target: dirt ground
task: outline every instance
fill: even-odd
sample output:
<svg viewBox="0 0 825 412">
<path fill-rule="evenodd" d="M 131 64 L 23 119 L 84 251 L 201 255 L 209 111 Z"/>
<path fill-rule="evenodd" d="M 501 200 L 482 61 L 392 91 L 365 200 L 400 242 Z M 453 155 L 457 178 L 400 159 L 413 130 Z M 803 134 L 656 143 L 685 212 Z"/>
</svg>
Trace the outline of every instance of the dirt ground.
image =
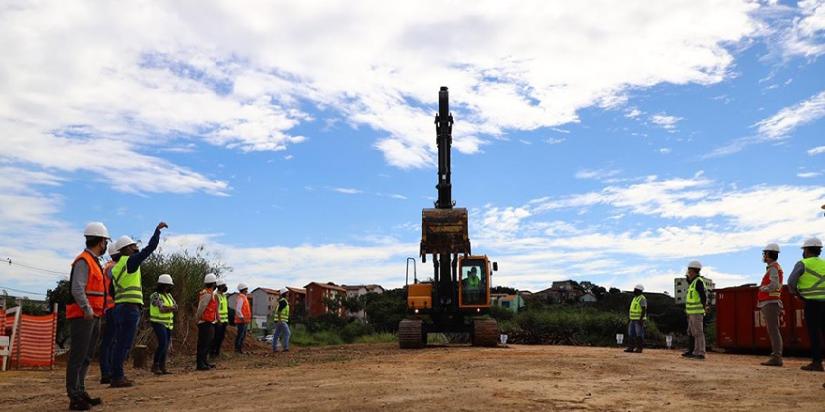
<svg viewBox="0 0 825 412">
<path fill-rule="evenodd" d="M 195 372 L 188 359 L 176 359 L 173 375 L 157 377 L 147 371 L 127 369 L 127 376 L 137 381 L 137 387 L 114 390 L 99 384 L 98 365 L 94 365 L 86 385 L 89 392 L 105 402 L 93 410 L 314 410 L 464 410 L 596 410 L 600 411 L 701 410 L 825 410 L 825 374 L 799 371 L 805 359 L 789 359 L 782 369 L 758 366 L 763 357 L 740 355 L 709 354 L 706 362 L 682 359 L 677 351 L 649 350 L 642 354 L 624 354 L 620 349 L 577 347 L 512 345 L 506 348 L 435 347 L 414 351 L 401 351 L 389 343 L 302 349 L 297 347 L 289 353 L 224 354 L 215 371 Z M 64 393 L 64 366 L 51 371 L 13 371 L 0 374 L 0 408 L 4 411 L 42 411 L 66 409 L 68 403 Z"/>
</svg>

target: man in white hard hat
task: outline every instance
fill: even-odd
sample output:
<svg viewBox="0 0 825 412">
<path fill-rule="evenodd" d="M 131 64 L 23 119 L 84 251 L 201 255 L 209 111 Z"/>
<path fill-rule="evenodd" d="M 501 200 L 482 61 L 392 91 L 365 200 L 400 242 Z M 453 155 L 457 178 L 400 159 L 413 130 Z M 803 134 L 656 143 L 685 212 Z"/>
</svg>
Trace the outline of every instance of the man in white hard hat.
<svg viewBox="0 0 825 412">
<path fill-rule="evenodd" d="M 291 334 L 288 324 L 290 309 L 287 297 L 288 291 L 286 287 L 279 290 L 279 305 L 276 310 L 275 319 L 276 323 L 272 343 L 272 351 L 276 352 L 278 342 L 280 337 L 283 337 L 282 347 L 283 352 L 289 352 L 289 342 Z"/>
<path fill-rule="evenodd" d="M 85 390 L 85 379 L 98 339 L 101 318 L 104 314 L 106 290 L 99 258 L 105 253 L 110 236 L 106 227 L 101 222 L 90 222 L 84 230 L 85 248 L 73 261 L 70 277 L 71 300 L 66 307 L 66 319 L 69 323 L 71 342 L 66 371 L 66 386 L 70 410 L 88 410 L 93 406 L 101 404 L 100 398 L 92 398 Z"/>
<path fill-rule="evenodd" d="M 217 275 L 210 273 L 204 276 L 204 289 L 199 292 L 198 305 L 196 313 L 198 332 L 197 353 L 196 358 L 197 370 L 202 371 L 208 370 L 216 366 L 209 363 L 207 359 L 214 333 L 214 326 L 218 319 L 218 309 L 217 300 L 214 293 L 217 281 Z"/>
<path fill-rule="evenodd" d="M 171 345 L 171 338 L 174 327 L 174 313 L 178 308 L 175 300 L 172 295 L 174 284 L 171 275 L 167 274 L 161 274 L 158 278 L 156 285 L 156 290 L 150 297 L 150 323 L 155 334 L 157 342 L 157 347 L 154 355 L 153 364 L 151 371 L 158 375 L 171 374 L 166 367 L 166 363 L 169 346 Z"/>
<path fill-rule="evenodd" d="M 219 357 L 221 347 L 223 343 L 228 322 L 228 301 L 225 293 L 228 289 L 224 280 L 219 278 L 216 283 L 215 297 L 218 305 L 218 321 L 214 327 L 214 338 L 213 336 L 210 352 L 210 356 L 214 359 Z"/>
<path fill-rule="evenodd" d="M 646 319 L 647 303 L 646 298 L 643 293 L 644 289 L 643 285 L 639 284 L 634 287 L 634 296 L 631 302 L 629 312 L 628 337 L 628 346 L 624 352 L 631 352 L 642 353 L 644 344 L 644 339 L 645 331 L 644 322 Z"/>
<path fill-rule="evenodd" d="M 120 256 L 112 271 L 115 294 L 115 308 L 116 334 L 110 387 L 115 388 L 130 387 L 134 383 L 125 377 L 124 366 L 126 359 L 134 341 L 144 304 L 142 287 L 140 266 L 154 251 L 159 243 L 160 231 L 169 226 L 164 222 L 160 222 L 156 227 L 153 235 L 146 247 L 140 251 L 135 241 L 127 236 L 120 237 L 116 242 L 115 246 Z"/>
<path fill-rule="evenodd" d="M 758 290 L 757 299 L 757 305 L 765 321 L 772 348 L 771 357 L 765 362 L 761 362 L 763 366 L 781 367 L 783 363 L 782 357 L 783 351 L 783 344 L 780 329 L 780 324 L 783 308 L 781 297 L 781 291 L 784 277 L 782 269 L 777 260 L 780 252 L 779 244 L 772 243 L 765 246 L 762 253 L 763 261 L 767 266 Z"/>
<path fill-rule="evenodd" d="M 802 243 L 803 259 L 796 264 L 788 280 L 789 290 L 804 301 L 804 316 L 811 344 L 811 353 L 812 361 L 809 365 L 805 365 L 801 369 L 807 371 L 823 371 L 822 336 L 825 332 L 825 260 L 821 259 L 822 243 L 818 238 L 811 238 Z"/>
<path fill-rule="evenodd" d="M 698 261 L 691 261 L 688 266 L 687 273 L 687 278 L 689 286 L 685 298 L 686 305 L 685 310 L 688 322 L 689 348 L 682 356 L 693 359 L 705 360 L 706 348 L 704 330 L 704 317 L 708 310 L 708 301 L 705 282 L 700 273 L 703 265 Z"/>
<path fill-rule="evenodd" d="M 237 297 L 235 309 L 235 324 L 237 331 L 235 342 L 235 351 L 238 353 L 243 353 L 243 346 L 248 325 L 251 321 L 251 308 L 247 297 L 248 287 L 245 283 L 238 283 L 237 288 L 239 293 Z"/>
</svg>

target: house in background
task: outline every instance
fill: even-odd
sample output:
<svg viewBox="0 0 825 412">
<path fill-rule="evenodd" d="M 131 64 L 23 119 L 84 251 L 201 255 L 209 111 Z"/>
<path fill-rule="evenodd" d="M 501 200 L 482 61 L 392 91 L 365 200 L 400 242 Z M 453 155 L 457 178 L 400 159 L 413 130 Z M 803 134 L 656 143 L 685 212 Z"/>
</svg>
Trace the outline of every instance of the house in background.
<svg viewBox="0 0 825 412">
<path fill-rule="evenodd" d="M 323 299 L 344 299 L 347 294 L 346 289 L 332 283 L 325 283 L 313 282 L 308 284 L 304 288 L 306 291 L 306 299 L 305 303 L 307 315 L 311 317 L 320 316 L 331 311 L 325 303 Z M 344 316 L 344 310 L 342 306 L 337 312 L 339 316 Z"/>
<path fill-rule="evenodd" d="M 305 314 L 306 290 L 303 288 L 287 287 L 288 291 L 287 300 L 290 306 L 290 318 L 295 317 L 296 315 L 301 317 Z"/>
<path fill-rule="evenodd" d="M 689 285 L 685 277 L 678 277 L 674 279 L 674 296 L 676 304 L 680 304 L 681 305 L 685 304 L 685 299 L 687 291 Z M 708 297 L 710 301 L 710 305 L 715 305 L 716 302 L 714 290 L 715 290 L 715 284 L 712 280 L 708 278 L 703 276 L 704 281 L 709 293 L 708 292 Z"/>
<path fill-rule="evenodd" d="M 355 298 L 372 293 L 382 294 L 385 290 L 379 285 L 372 284 L 368 285 L 341 285 L 346 291 L 346 298 Z M 361 319 L 366 319 L 366 313 L 363 309 L 357 312 L 349 312 L 347 316 Z"/>
<path fill-rule="evenodd" d="M 493 305 L 499 306 L 510 310 L 515 313 L 525 306 L 525 302 L 521 294 L 513 294 L 495 293 L 491 293 L 491 300 Z"/>
<path fill-rule="evenodd" d="M 585 293 L 584 291 L 578 283 L 572 280 L 568 280 L 564 281 L 554 281 L 550 288 L 541 291 L 534 294 L 532 294 L 540 299 L 553 303 L 561 303 L 578 302 Z"/>
<path fill-rule="evenodd" d="M 277 290 L 273 289 L 258 287 L 248 294 L 248 298 L 250 303 L 252 314 L 252 319 L 258 328 L 265 328 L 271 314 L 276 307 L 279 297 L 279 293 Z"/>
<path fill-rule="evenodd" d="M 591 292 L 588 291 L 579 297 L 579 302 L 584 303 L 594 303 L 598 301 L 597 297 Z"/>
</svg>

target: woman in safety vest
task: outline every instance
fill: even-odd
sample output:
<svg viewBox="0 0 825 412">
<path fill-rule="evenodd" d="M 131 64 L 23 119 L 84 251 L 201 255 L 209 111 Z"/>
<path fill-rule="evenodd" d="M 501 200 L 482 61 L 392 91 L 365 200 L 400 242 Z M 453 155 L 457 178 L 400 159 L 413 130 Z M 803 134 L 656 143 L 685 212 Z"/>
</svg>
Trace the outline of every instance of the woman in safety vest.
<svg viewBox="0 0 825 412">
<path fill-rule="evenodd" d="M 157 348 L 154 355 L 154 359 L 152 368 L 152 372 L 158 375 L 163 374 L 170 374 L 166 367 L 166 362 L 168 350 L 171 343 L 171 338 L 174 321 L 174 313 L 178 307 L 172 295 L 173 282 L 172 277 L 168 274 L 161 274 L 158 279 L 156 290 L 150 297 L 150 322 L 155 334 L 157 341 Z"/>
</svg>

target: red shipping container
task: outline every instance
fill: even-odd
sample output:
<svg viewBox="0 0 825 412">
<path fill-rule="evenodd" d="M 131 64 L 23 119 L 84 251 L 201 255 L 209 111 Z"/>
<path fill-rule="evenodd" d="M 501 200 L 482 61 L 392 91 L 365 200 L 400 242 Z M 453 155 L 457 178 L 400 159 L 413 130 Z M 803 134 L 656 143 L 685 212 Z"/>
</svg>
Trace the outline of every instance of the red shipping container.
<svg viewBox="0 0 825 412">
<path fill-rule="evenodd" d="M 717 299 L 716 344 L 719 348 L 745 350 L 770 350 L 770 342 L 765 321 L 757 305 L 757 287 L 734 287 L 715 290 Z M 783 338 L 784 348 L 794 350 L 810 350 L 810 345 L 804 321 L 804 302 L 789 293 L 787 286 L 784 286 L 782 296 L 784 310 L 780 322 L 780 330 Z"/>
</svg>

